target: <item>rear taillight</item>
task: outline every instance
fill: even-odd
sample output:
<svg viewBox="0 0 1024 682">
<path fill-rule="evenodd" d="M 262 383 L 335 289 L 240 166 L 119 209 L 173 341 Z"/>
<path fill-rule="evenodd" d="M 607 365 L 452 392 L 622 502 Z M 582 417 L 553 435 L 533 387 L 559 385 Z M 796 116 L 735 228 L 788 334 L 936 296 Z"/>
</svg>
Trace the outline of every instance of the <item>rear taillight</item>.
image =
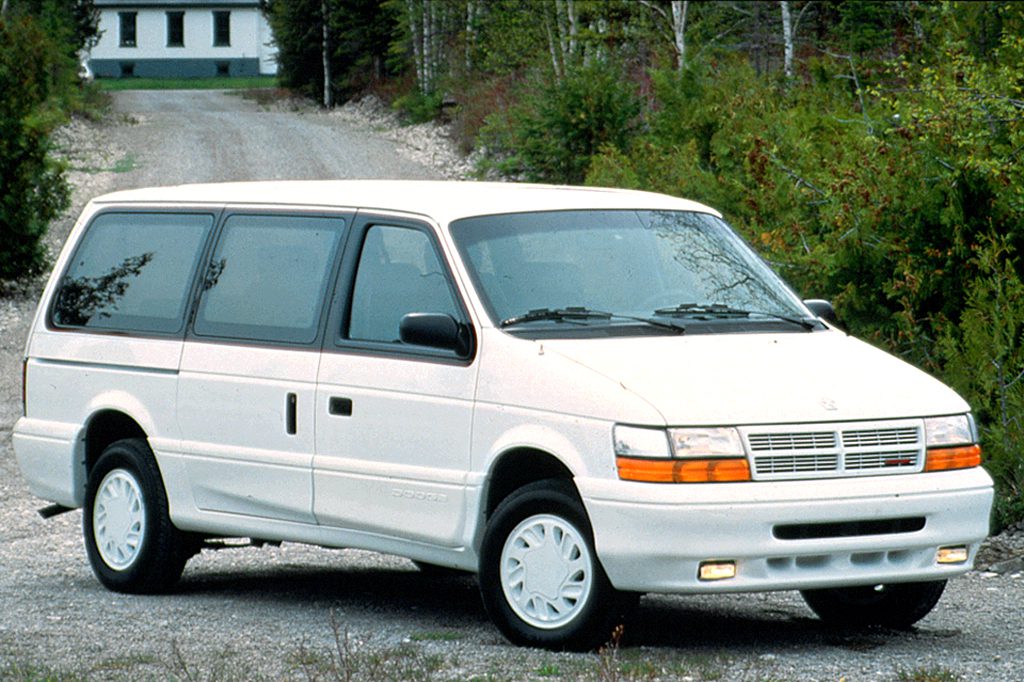
<svg viewBox="0 0 1024 682">
<path fill-rule="evenodd" d="M 21 393 L 22 403 L 22 412 L 23 416 L 27 416 L 27 402 L 26 398 L 27 380 L 27 372 L 28 360 L 26 357 L 23 361 L 22 374 L 22 389 Z"/>
</svg>

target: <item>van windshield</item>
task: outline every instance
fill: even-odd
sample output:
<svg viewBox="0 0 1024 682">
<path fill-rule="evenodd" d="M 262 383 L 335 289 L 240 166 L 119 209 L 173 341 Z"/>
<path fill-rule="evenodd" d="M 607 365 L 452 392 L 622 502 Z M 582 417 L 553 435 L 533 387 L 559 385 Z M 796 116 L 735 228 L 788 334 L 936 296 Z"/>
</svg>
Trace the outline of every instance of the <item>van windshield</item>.
<svg viewBox="0 0 1024 682">
<path fill-rule="evenodd" d="M 801 332 L 824 328 L 784 283 L 721 219 L 706 213 L 684 211 L 574 210 L 480 216 L 452 222 L 452 236 L 493 321 L 512 333 L 537 336 L 592 334 L 609 335 L 644 333 L 711 333 L 774 330 Z"/>
</svg>

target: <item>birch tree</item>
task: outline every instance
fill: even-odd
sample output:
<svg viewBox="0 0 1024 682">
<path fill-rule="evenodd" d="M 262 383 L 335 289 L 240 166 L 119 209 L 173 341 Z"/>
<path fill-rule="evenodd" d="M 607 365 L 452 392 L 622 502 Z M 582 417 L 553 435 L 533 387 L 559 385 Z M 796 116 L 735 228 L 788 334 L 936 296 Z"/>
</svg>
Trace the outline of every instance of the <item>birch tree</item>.
<svg viewBox="0 0 1024 682">
<path fill-rule="evenodd" d="M 659 15 L 670 28 L 671 42 L 677 58 L 677 70 L 681 72 L 686 68 L 686 44 L 685 35 L 689 5 L 688 0 L 673 0 L 670 5 L 671 16 L 660 6 L 647 0 L 642 0 L 642 4 Z"/>
<path fill-rule="evenodd" d="M 783 34 L 784 52 L 784 73 L 787 80 L 793 79 L 793 56 L 794 52 L 793 37 L 793 31 L 789 3 L 787 0 L 780 0 L 779 4 L 781 9 Z"/>
</svg>

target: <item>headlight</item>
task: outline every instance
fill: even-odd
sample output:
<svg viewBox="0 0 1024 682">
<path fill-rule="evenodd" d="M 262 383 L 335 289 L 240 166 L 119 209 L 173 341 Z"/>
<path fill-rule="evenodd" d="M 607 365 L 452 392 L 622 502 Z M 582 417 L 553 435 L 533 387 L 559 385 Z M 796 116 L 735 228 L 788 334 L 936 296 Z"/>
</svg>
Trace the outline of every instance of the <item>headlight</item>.
<svg viewBox="0 0 1024 682">
<path fill-rule="evenodd" d="M 645 428 L 618 425 L 614 426 L 614 443 L 616 455 L 631 457 L 652 458 L 669 458 L 671 454 L 667 435 L 664 429 Z"/>
<path fill-rule="evenodd" d="M 972 421 L 967 414 L 951 416 L 928 418 L 924 419 L 926 447 L 940 447 L 973 444 L 976 440 Z"/>
<path fill-rule="evenodd" d="M 681 428 L 669 430 L 616 425 L 613 434 L 617 468 L 620 479 L 632 481 L 670 483 L 696 483 L 750 481 L 750 470 L 738 431 L 731 428 Z"/>
<path fill-rule="evenodd" d="M 669 430 L 669 434 L 675 456 L 679 458 L 698 458 L 741 457 L 746 455 L 738 432 L 732 428 L 677 428 Z"/>
<path fill-rule="evenodd" d="M 976 467 L 981 464 L 981 449 L 977 442 L 977 433 L 971 414 L 951 416 L 928 418 L 924 420 L 926 451 L 925 471 L 944 471 Z"/>
</svg>

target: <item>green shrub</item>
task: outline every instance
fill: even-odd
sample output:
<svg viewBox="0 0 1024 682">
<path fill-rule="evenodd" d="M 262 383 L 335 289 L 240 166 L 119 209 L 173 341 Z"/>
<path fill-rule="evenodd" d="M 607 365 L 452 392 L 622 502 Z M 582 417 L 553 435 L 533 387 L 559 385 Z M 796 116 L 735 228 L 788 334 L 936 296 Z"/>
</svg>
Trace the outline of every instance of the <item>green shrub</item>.
<svg viewBox="0 0 1024 682">
<path fill-rule="evenodd" d="M 590 64 L 570 71 L 561 81 L 553 80 L 542 82 L 536 77 L 526 84 L 517 103 L 506 113 L 499 113 L 489 118 L 481 134 L 488 152 L 498 163 L 501 171 L 532 181 L 577 184 L 583 181 L 593 158 L 603 149 L 627 150 L 638 128 L 642 104 L 629 81 L 616 65 L 596 60 Z"/>
<path fill-rule="evenodd" d="M 29 16 L 0 17 L 0 92 L 4 93 L 0 100 L 0 240 L 0 280 L 13 280 L 39 273 L 45 265 L 45 253 L 41 241 L 50 221 L 68 206 L 69 191 L 60 165 L 49 157 L 50 143 L 48 135 L 62 115 L 48 105 L 57 87 L 51 78 L 55 57 L 60 55 L 60 50 Z"/>
</svg>

